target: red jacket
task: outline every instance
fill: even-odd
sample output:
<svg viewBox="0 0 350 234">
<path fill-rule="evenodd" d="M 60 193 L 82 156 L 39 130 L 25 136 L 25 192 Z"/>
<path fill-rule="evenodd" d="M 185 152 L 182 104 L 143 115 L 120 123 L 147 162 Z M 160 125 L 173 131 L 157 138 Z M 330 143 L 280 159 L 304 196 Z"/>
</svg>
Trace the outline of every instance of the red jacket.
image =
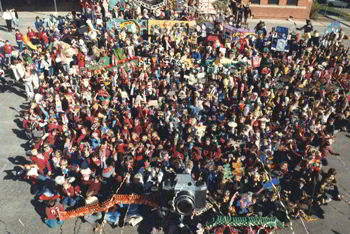
<svg viewBox="0 0 350 234">
<path fill-rule="evenodd" d="M 4 53 L 7 54 L 12 54 L 12 46 L 9 44 L 5 44 L 4 47 Z"/>
<path fill-rule="evenodd" d="M 98 194 L 100 192 L 101 188 L 101 183 L 99 182 L 93 182 L 88 188 L 88 192 L 92 191 L 95 193 L 93 194 Z"/>
<path fill-rule="evenodd" d="M 29 40 L 33 40 L 31 39 L 36 38 L 36 34 L 34 32 L 30 31 L 28 33 L 27 31 L 27 36 Z"/>
<path fill-rule="evenodd" d="M 85 57 L 83 53 L 79 52 L 76 57 L 78 67 L 81 68 L 85 66 Z"/>
<path fill-rule="evenodd" d="M 46 158 L 44 155 L 44 159 L 40 159 L 36 156 L 33 156 L 32 158 L 32 162 L 36 164 L 37 165 L 39 169 L 39 173 L 41 174 L 45 174 L 44 173 L 45 168 L 49 171 L 53 170 L 52 169 L 50 164 L 48 160 L 49 160 L 47 156 Z"/>
<path fill-rule="evenodd" d="M 39 38 L 43 43 L 48 44 L 49 43 L 49 39 L 46 33 L 44 32 L 40 32 L 39 34 Z"/>
<path fill-rule="evenodd" d="M 79 194 L 80 192 L 80 187 L 78 186 L 73 187 L 73 186 L 68 187 L 70 188 L 64 189 L 63 188 L 63 192 L 65 196 L 70 197 L 71 197 L 71 198 L 76 196 L 78 192 Z"/>
<path fill-rule="evenodd" d="M 45 210 L 45 215 L 47 219 L 51 219 L 51 220 L 59 218 L 58 217 L 58 210 L 60 211 L 64 211 L 64 206 L 61 204 L 56 204 L 52 207 L 46 207 Z"/>
</svg>

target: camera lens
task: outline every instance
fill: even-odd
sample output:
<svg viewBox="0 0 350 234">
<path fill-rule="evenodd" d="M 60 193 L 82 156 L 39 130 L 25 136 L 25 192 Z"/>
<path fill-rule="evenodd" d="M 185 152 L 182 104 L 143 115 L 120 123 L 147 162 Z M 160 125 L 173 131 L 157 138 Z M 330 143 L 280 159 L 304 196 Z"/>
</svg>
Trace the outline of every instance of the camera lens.
<svg viewBox="0 0 350 234">
<path fill-rule="evenodd" d="M 177 212 L 181 215 L 190 215 L 194 209 L 195 208 L 194 201 L 194 197 L 190 192 L 186 191 L 180 191 L 177 195 L 175 199 L 175 205 L 174 203 Z"/>
</svg>

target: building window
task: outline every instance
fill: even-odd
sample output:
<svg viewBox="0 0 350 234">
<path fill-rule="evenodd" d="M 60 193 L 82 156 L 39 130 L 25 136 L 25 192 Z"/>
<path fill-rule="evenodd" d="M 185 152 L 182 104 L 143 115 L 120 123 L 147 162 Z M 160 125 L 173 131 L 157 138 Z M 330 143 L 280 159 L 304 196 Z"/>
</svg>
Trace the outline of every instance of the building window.
<svg viewBox="0 0 350 234">
<path fill-rule="evenodd" d="M 298 0 L 287 0 L 287 5 L 294 5 L 294 6 L 298 5 Z"/>
<path fill-rule="evenodd" d="M 254 4 L 260 4 L 260 0 L 251 0 L 251 3 Z"/>
<path fill-rule="evenodd" d="M 278 5 L 279 5 L 279 0 L 268 0 L 268 4 L 270 4 L 273 5 L 271 4 Z"/>
</svg>

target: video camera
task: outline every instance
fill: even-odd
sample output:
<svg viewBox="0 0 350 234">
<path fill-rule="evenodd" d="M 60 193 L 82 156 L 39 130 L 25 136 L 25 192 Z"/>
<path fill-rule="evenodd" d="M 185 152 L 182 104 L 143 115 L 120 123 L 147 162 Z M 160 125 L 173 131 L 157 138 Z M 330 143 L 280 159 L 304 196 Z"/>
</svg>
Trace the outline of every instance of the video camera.
<svg viewBox="0 0 350 234">
<path fill-rule="evenodd" d="M 192 178 L 190 174 L 177 174 L 173 180 L 169 179 L 165 180 L 162 185 L 162 195 L 166 195 L 164 197 L 166 202 L 170 201 L 170 204 L 174 210 L 178 215 L 185 216 L 191 215 L 193 211 L 202 209 L 206 207 L 206 203 L 207 187 L 204 181 L 199 181 L 195 182 Z"/>
</svg>

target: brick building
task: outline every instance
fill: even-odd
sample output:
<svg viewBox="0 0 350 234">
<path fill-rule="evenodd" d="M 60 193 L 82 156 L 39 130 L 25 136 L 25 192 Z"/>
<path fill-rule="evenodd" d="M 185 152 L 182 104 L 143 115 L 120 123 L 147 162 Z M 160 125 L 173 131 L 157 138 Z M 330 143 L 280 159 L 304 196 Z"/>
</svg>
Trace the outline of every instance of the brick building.
<svg viewBox="0 0 350 234">
<path fill-rule="evenodd" d="M 245 3 L 251 3 L 252 13 L 256 18 L 288 18 L 290 15 L 297 19 L 308 19 L 310 13 L 312 2 L 314 0 L 244 0 Z"/>
</svg>

